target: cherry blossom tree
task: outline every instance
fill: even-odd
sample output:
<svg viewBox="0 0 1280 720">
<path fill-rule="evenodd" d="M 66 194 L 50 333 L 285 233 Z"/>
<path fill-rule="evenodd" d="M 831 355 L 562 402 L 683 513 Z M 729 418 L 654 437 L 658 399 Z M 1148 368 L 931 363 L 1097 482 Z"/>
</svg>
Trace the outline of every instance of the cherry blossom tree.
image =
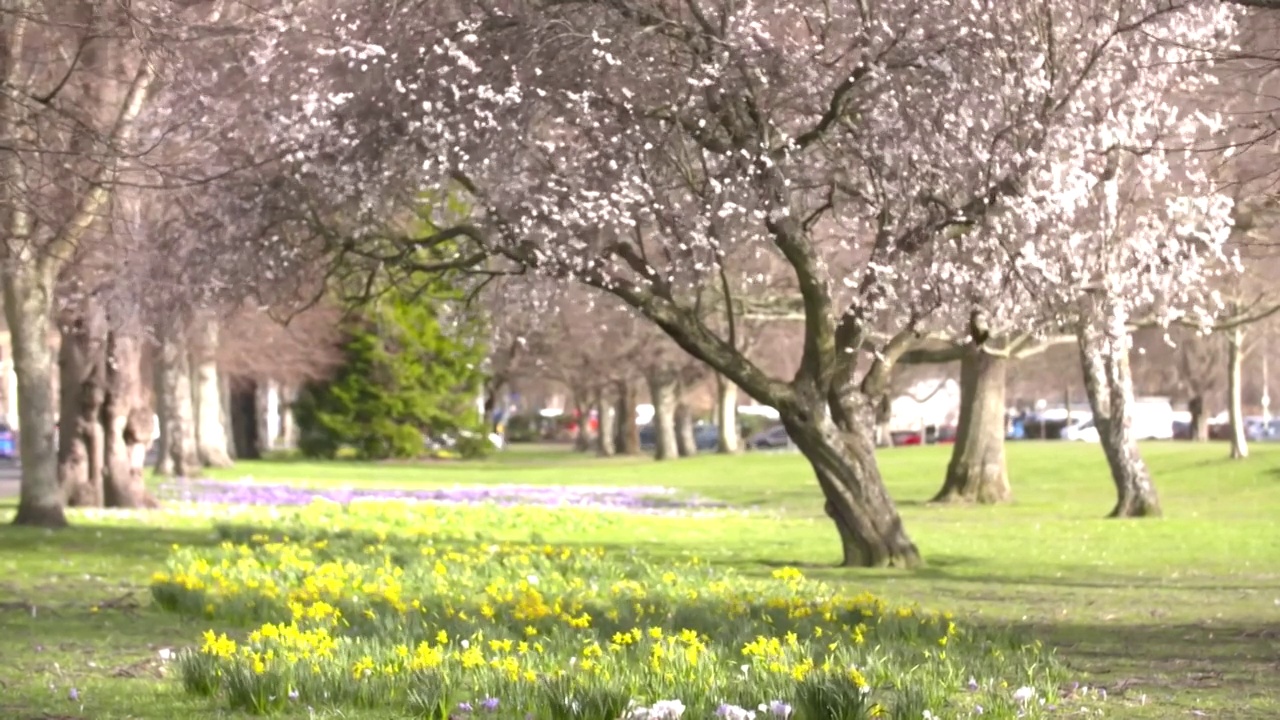
<svg viewBox="0 0 1280 720">
<path fill-rule="evenodd" d="M 1181 169 L 1167 203 L 1162 195 L 1169 164 L 1149 131 L 1198 132 L 1202 119 L 1177 114 L 1175 99 L 1192 94 L 1205 73 L 1196 64 L 1230 37 L 1235 10 L 1222 4 L 1079 0 L 1030 4 L 928 0 L 744 3 L 721 0 L 518 0 L 497 6 L 460 0 L 454 3 L 343 6 L 317 15 L 255 56 L 279 97 L 297 98 L 293 110 L 275 118 L 296 181 L 346 211 L 347 223 L 431 198 L 436 247 L 456 248 L 457 261 L 505 265 L 594 287 L 617 297 L 752 396 L 772 406 L 814 470 L 849 566 L 914 565 L 920 558 L 880 478 L 872 439 L 873 415 L 895 361 L 921 334 L 958 321 L 946 308 L 995 298 L 989 314 L 1042 324 L 1048 306 L 1062 323 L 1082 321 L 1082 352 L 1095 370 L 1094 394 L 1123 416 L 1124 382 L 1113 359 L 1123 354 L 1123 319 L 1157 290 L 1193 285 L 1220 238 L 1221 203 L 1203 201 L 1198 173 Z M 799 370 L 791 378 L 768 374 L 699 314 L 697 289 L 717 282 L 720 269 L 758 258 L 772 258 L 800 299 L 804 330 Z M 1056 279 L 1073 284 L 1070 298 L 1057 292 L 1027 312 L 1027 298 Z M 1140 209 L 1119 217 L 1114 199 L 1122 190 L 1146 195 Z M 1153 256 L 1145 267 L 1113 268 L 1111 248 L 1127 257 Z M 872 361 L 857 361 L 867 344 L 875 346 Z M 466 211 L 443 199 L 465 197 Z"/>
<path fill-rule="evenodd" d="M 169 141 L 168 132 L 181 122 L 144 122 L 143 118 L 159 87 L 181 85 L 182 57 L 241 35 L 230 17 L 240 5 L 232 0 L 196 0 L 178 3 L 103 3 L 80 0 L 17 0 L 5 3 L 0 28 L 0 133 L 6 153 L 0 168 L 0 201 L 5 229 L 0 246 L 0 270 L 17 376 L 23 481 L 16 523 L 50 526 L 65 525 L 55 449 L 52 381 L 56 366 L 48 342 L 54 323 L 55 282 L 72 257 L 104 234 L 103 224 L 117 209 L 114 202 L 118 188 L 131 184 L 130 173 L 153 164 L 152 152 Z M 254 24 L 270 14 L 255 10 L 251 15 Z M 71 333 L 77 343 L 86 335 Z"/>
</svg>

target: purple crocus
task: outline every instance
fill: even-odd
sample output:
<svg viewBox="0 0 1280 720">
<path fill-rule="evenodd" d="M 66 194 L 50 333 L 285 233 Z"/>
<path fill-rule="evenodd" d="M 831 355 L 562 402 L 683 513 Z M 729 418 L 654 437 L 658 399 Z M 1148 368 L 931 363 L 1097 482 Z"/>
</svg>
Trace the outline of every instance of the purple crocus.
<svg viewBox="0 0 1280 720">
<path fill-rule="evenodd" d="M 500 506 L 527 505 L 549 507 L 573 507 L 602 510 L 616 510 L 657 514 L 685 511 L 690 509 L 723 507 L 723 504 L 696 497 L 675 497 L 674 489 L 654 486 L 619 487 L 589 486 L 473 485 L 438 489 L 408 490 L 341 488 L 310 488 L 278 484 L 186 480 L 161 486 L 160 494 L 164 497 L 201 503 L 240 505 L 300 506 L 319 501 L 346 505 L 358 500 L 424 502 L 447 505 L 493 504 Z"/>
</svg>

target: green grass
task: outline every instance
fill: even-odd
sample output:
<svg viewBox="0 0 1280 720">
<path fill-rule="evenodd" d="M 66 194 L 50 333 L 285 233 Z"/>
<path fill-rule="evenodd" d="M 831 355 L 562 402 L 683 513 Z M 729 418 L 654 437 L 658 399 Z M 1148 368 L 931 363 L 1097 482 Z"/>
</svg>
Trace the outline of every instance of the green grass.
<svg viewBox="0 0 1280 720">
<path fill-rule="evenodd" d="M 494 533 L 527 540 L 534 532 L 550 542 L 598 544 L 659 555 L 691 552 L 749 573 L 765 573 L 782 564 L 798 564 L 814 576 L 901 602 L 957 612 L 970 624 L 1020 625 L 1055 647 L 1080 676 L 1112 687 L 1107 716 L 1131 718 L 1272 718 L 1280 716 L 1280 559 L 1280 448 L 1259 446 L 1247 462 L 1229 463 L 1223 445 L 1155 444 L 1144 447 L 1167 511 L 1162 520 L 1103 520 L 1113 492 L 1097 446 L 1021 443 L 1008 449 L 1016 500 L 1011 506 L 937 508 L 922 504 L 938 486 L 946 460 L 946 448 L 903 448 L 881 454 L 887 481 L 929 565 L 915 572 L 832 570 L 839 551 L 805 462 L 795 454 L 706 457 L 661 464 L 643 460 L 593 460 L 545 449 L 519 450 L 484 463 L 381 464 L 244 463 L 220 477 L 321 485 L 405 487 L 485 483 L 663 485 L 765 512 L 755 515 L 691 519 L 633 517 L 596 528 L 501 526 Z M 0 531 L 0 710 L 2 717 L 225 717 L 182 697 L 175 683 L 158 681 L 157 649 L 189 644 L 203 627 L 187 625 L 150 607 L 145 586 L 174 543 L 198 545 L 212 542 L 209 521 L 160 515 L 145 523 L 81 519 L 73 530 L 57 533 L 3 527 Z M 65 696 L 73 685 L 83 693 L 84 709 Z"/>
</svg>

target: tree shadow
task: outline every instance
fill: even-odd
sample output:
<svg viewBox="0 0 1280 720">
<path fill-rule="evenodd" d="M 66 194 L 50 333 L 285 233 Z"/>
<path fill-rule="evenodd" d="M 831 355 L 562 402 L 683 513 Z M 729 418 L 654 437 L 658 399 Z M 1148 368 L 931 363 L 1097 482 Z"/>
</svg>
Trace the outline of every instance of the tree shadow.
<svg viewBox="0 0 1280 720">
<path fill-rule="evenodd" d="M 149 603 L 149 573 L 163 568 L 172 546 L 211 547 L 225 540 L 246 542 L 256 535 L 281 540 L 289 530 L 263 522 L 230 520 L 214 526 L 79 525 L 57 532 L 0 525 L 0 547 L 13 571 L 0 578 L 0 656 L 28 658 L 43 652 L 89 657 L 112 672 L 153 657 L 157 647 L 191 644 L 205 627 L 231 631 L 248 623 L 186 619 L 160 610 Z M 1082 621 L 1055 618 L 1011 623 L 1007 616 L 960 615 L 957 619 L 969 632 L 1035 638 L 1054 649 L 1083 682 L 1104 684 L 1116 694 L 1154 692 L 1235 693 L 1265 687 L 1280 669 L 1280 621 L 1261 617 L 1254 621 L 1158 623 L 1156 618 L 1134 614 L 1116 622 Z M 728 555 L 705 560 L 719 567 L 732 567 L 745 576 L 766 576 L 782 566 L 799 567 L 816 579 L 846 582 L 879 576 L 924 581 L 922 592 L 937 596 L 938 590 L 981 601 L 965 589 L 1007 598 L 1039 588 L 1057 604 L 1078 608 L 1104 590 L 1139 589 L 1151 579 L 1118 574 L 1105 575 L 1083 565 L 1065 577 L 990 572 L 990 559 L 953 555 L 931 558 L 927 566 L 911 571 L 895 570 L 875 574 L 811 561 Z M 638 552 L 657 563 L 686 555 L 658 538 L 646 545 L 584 541 L 559 543 L 571 547 L 600 547 L 618 555 Z M 383 540 L 375 530 L 311 528 L 309 539 L 348 539 L 355 543 L 375 543 Z M 474 533 L 431 537 L 437 546 L 475 544 Z M 691 622 L 716 613 L 717 607 L 688 605 L 678 611 Z M 1280 591 L 1280 579 L 1266 579 L 1230 590 Z M 1220 587 L 1204 583 L 1171 587 L 1178 591 L 1216 593 Z M 392 542 L 410 540 L 391 532 Z"/>
</svg>

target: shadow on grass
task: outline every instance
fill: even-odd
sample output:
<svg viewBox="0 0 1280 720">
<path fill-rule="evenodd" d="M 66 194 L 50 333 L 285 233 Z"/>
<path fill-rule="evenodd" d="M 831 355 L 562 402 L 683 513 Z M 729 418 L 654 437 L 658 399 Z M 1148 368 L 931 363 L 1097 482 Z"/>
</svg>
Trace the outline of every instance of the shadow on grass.
<svg viewBox="0 0 1280 720">
<path fill-rule="evenodd" d="M 715 565 L 733 568 L 747 576 L 765 576 L 782 566 L 802 567 L 814 578 L 845 586 L 887 592 L 942 609 L 981 610 L 975 614 L 960 613 L 962 626 L 981 633 L 1013 631 L 1058 649 L 1060 657 L 1087 682 L 1104 684 L 1117 693 L 1187 695 L 1187 709 L 1231 707 L 1231 697 L 1253 693 L 1252 703 L 1276 703 L 1273 679 L 1280 670 L 1280 631 L 1269 591 L 1280 589 L 1280 579 L 1236 586 L 1240 578 L 1223 578 L 1231 591 L 1268 591 L 1266 597 L 1249 600 L 1258 613 L 1255 621 L 1239 603 L 1223 621 L 1194 621 L 1195 615 L 1211 616 L 1222 585 L 1157 585 L 1150 578 L 1099 574 L 1095 568 L 1081 567 L 1060 578 L 1013 572 L 1001 575 L 984 559 L 961 556 L 932 556 L 929 566 L 915 571 L 855 571 L 819 563 L 745 557 L 727 548 L 725 556 L 707 559 Z M 160 611 L 150 605 L 149 575 L 163 566 L 172 545 L 209 547 L 224 539 L 246 540 L 254 534 L 281 535 L 281 528 L 255 523 L 223 523 L 214 528 L 122 525 L 83 525 L 56 532 L 0 525 L 0 656 L 17 659 L 8 668 L 17 674 L 42 672 L 51 663 L 91 665 L 99 677 L 124 677 L 155 672 L 148 663 L 158 648 L 191 644 L 207 625 Z M 653 542 L 629 545 L 584 541 L 565 545 L 601 547 L 615 554 L 637 552 L 658 562 L 682 557 L 685 553 L 656 537 Z M 377 533 L 358 529 L 342 532 L 312 528 L 313 537 L 344 537 L 376 543 Z M 1168 623 L 1152 610 L 1172 601 L 1192 604 Z M 1270 717 L 1247 711 L 1209 714 L 1214 717 Z M 440 537 L 436 543 L 473 542 L 470 538 Z M 1101 614 L 1115 611 L 1116 621 L 1101 622 Z M 1201 705 L 1201 696 L 1213 696 L 1215 705 Z"/>
</svg>

